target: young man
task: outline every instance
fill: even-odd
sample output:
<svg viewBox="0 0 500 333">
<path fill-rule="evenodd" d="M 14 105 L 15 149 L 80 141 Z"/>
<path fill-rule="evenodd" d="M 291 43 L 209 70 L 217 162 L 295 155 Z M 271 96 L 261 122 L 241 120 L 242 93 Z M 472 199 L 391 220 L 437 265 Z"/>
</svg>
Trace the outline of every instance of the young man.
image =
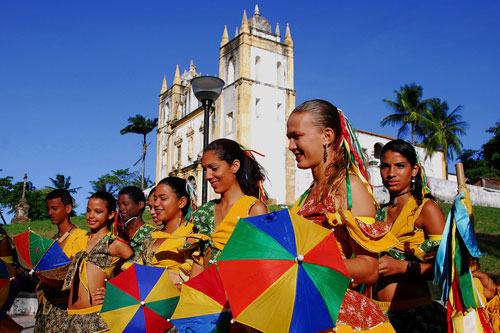
<svg viewBox="0 0 500 333">
<path fill-rule="evenodd" d="M 52 223 L 57 226 L 58 230 L 53 238 L 58 242 L 63 251 L 70 259 L 72 246 L 74 240 L 88 232 L 78 228 L 71 223 L 70 217 L 73 207 L 73 199 L 68 191 L 63 189 L 57 189 L 50 192 L 46 197 L 47 214 Z M 67 307 L 69 292 L 63 292 L 60 287 L 52 287 L 40 282 L 37 287 L 37 297 L 39 301 L 37 313 L 35 317 L 36 320 L 34 332 L 62 332 L 65 328 L 65 319 L 67 316 Z"/>
</svg>

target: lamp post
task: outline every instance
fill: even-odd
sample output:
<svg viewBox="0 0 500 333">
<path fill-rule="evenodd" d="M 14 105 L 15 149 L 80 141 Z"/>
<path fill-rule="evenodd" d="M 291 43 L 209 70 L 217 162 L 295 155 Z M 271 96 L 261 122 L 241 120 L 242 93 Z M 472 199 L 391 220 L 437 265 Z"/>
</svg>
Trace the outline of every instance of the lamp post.
<svg viewBox="0 0 500 333">
<path fill-rule="evenodd" d="M 224 85 L 224 81 L 218 77 L 210 76 L 200 76 L 192 79 L 191 81 L 191 85 L 196 98 L 201 102 L 204 109 L 204 130 L 203 150 L 208 145 L 209 135 L 209 120 L 210 108 L 213 102 L 217 100 L 221 93 Z M 207 182 L 205 178 L 206 170 L 203 168 L 202 191 L 202 204 L 205 204 L 207 200 Z"/>
</svg>

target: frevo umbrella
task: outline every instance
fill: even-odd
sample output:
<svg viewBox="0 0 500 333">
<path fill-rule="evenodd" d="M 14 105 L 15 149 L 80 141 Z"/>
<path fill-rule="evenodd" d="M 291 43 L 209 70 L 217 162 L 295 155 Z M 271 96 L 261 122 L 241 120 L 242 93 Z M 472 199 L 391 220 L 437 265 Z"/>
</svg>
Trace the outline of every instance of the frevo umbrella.
<svg viewBox="0 0 500 333">
<path fill-rule="evenodd" d="M 70 261 L 59 245 L 57 241 L 45 238 L 29 230 L 13 238 L 18 260 L 21 267 L 27 270 L 32 274 L 34 273 L 43 281 L 49 285 L 56 286 L 62 283 L 66 275 Z"/>
<path fill-rule="evenodd" d="M 168 320 L 171 316 L 178 302 L 180 293 L 169 276 L 167 268 L 156 267 L 133 264 L 126 270 L 114 278 L 107 281 L 104 301 L 100 314 L 105 321 L 111 332 L 164 332 L 173 326 Z"/>
<path fill-rule="evenodd" d="M 229 331 L 231 316 L 227 299 L 219 273 L 217 269 L 216 265 L 212 265 L 202 273 L 183 284 L 179 302 L 173 315 L 171 321 L 180 332 L 214 332 Z"/>
<path fill-rule="evenodd" d="M 17 294 L 18 286 L 15 276 L 15 269 L 12 264 L 6 262 L 0 259 L 0 320 L 10 308 Z"/>
<path fill-rule="evenodd" d="M 312 332 L 324 330 L 335 326 L 339 311 L 350 280 L 332 231 L 317 225 L 287 210 L 283 210 L 259 216 L 240 219 L 219 258 L 217 264 L 235 320 L 239 322 L 264 332 Z"/>
</svg>

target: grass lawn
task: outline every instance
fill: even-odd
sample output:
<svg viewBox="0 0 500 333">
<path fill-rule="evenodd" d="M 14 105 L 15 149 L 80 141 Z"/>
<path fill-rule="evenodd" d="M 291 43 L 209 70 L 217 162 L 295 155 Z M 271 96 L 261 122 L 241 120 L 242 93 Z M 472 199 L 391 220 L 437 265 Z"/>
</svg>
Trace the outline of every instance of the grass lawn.
<svg viewBox="0 0 500 333">
<path fill-rule="evenodd" d="M 500 278 L 500 208 L 482 207 L 474 207 L 474 227 L 476 238 L 480 248 L 486 255 L 480 259 L 481 269 L 496 280 Z M 50 220 L 47 219 L 20 224 L 4 226 L 5 230 L 13 236 L 26 231 L 29 227 L 34 231 L 48 238 L 52 237 L 56 233 L 57 228 L 51 224 Z M 83 229 L 88 230 L 87 223 L 84 216 L 78 216 L 70 218 L 74 224 Z M 439 204 L 446 218 L 450 208 L 451 204 Z M 148 210 L 144 215 L 144 220 L 151 223 L 151 217 Z M 271 210 L 282 209 L 282 206 L 277 205 L 272 205 Z"/>
</svg>

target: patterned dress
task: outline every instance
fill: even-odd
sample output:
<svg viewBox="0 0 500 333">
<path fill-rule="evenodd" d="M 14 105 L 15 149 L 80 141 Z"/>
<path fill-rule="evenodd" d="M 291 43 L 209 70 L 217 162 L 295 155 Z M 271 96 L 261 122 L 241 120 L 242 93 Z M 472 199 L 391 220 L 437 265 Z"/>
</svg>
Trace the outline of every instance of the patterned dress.
<svg viewBox="0 0 500 333">
<path fill-rule="evenodd" d="M 132 249 L 134 251 L 134 255 L 136 253 L 140 254 L 143 250 L 143 243 L 146 237 L 156 230 L 158 230 L 153 226 L 146 223 L 145 223 L 138 229 L 132 238 L 129 243 L 129 245 Z"/>
<path fill-rule="evenodd" d="M 109 247 L 115 239 L 110 237 L 112 233 L 109 233 L 98 241 L 91 250 L 87 253 L 87 244 L 90 239 L 90 232 L 74 241 L 73 248 L 74 257 L 63 285 L 63 290 L 69 290 L 73 284 L 76 273 L 79 277 L 79 280 L 84 286 L 89 294 L 88 297 L 91 297 L 88 285 L 87 272 L 87 262 L 93 264 L 106 274 L 107 279 L 111 278 L 114 271 L 120 261 L 120 257 L 113 257 L 109 251 Z M 88 308 L 80 309 L 68 309 L 68 319 L 65 331 L 74 333 L 87 332 L 100 332 L 108 329 L 106 324 L 99 314 L 102 304 Z"/>
<path fill-rule="evenodd" d="M 350 211 L 336 212 L 333 197 L 328 197 L 324 200 L 319 200 L 320 188 L 302 196 L 292 209 L 293 212 L 308 219 L 312 222 L 329 229 L 334 229 L 334 234 L 340 251 L 344 258 L 350 258 L 354 253 L 351 243 L 352 239 L 365 249 L 375 253 L 390 249 L 398 242 L 389 232 L 390 226 L 386 223 L 375 222 L 374 219 L 353 217 Z M 338 332 L 362 332 L 366 331 L 377 332 L 395 332 L 386 317 L 373 301 L 358 292 L 348 289 L 342 303 L 336 325 Z"/>
</svg>

